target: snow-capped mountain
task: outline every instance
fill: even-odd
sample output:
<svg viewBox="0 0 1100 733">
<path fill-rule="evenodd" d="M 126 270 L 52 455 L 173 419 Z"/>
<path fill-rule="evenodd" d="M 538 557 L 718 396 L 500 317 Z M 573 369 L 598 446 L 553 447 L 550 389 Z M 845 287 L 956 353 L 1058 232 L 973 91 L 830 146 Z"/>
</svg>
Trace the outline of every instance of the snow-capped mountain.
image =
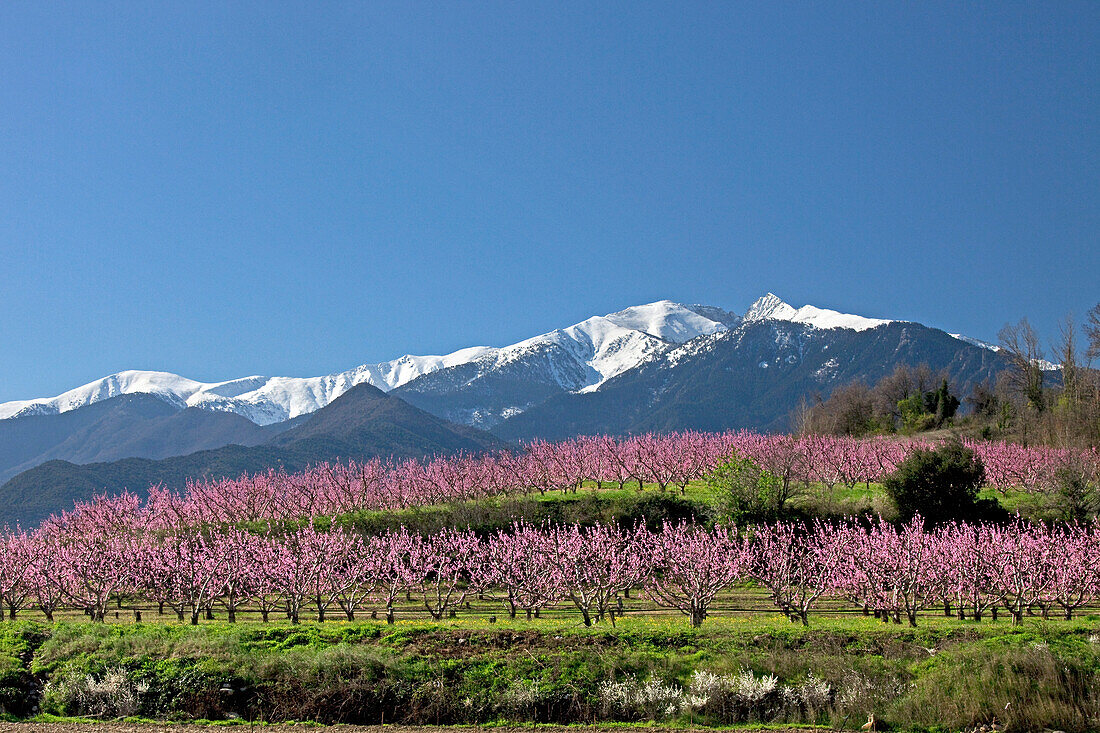
<svg viewBox="0 0 1100 733">
<path fill-rule="evenodd" d="M 752 304 L 743 318 L 717 307 L 659 301 L 596 317 L 503 347 L 472 347 L 441 356 L 406 356 L 321 377 L 250 377 L 215 383 L 200 382 L 167 372 L 124 371 L 53 397 L 0 404 L 0 423 L 0 482 L 24 499 L 121 488 L 144 482 L 182 482 L 201 475 L 232 475 L 280 466 L 288 470 L 314 462 L 378 455 L 419 455 L 450 450 L 490 450 L 504 442 L 600 433 L 622 434 L 666 430 L 789 429 L 789 416 L 798 403 L 857 379 L 872 384 L 900 364 L 925 364 L 946 374 L 959 395 L 966 395 L 974 385 L 991 380 L 1007 363 L 1005 355 L 986 343 L 911 322 L 864 317 L 806 305 L 797 309 L 769 293 Z"/>
<path fill-rule="evenodd" d="M 672 344 L 682 344 L 699 336 L 728 330 L 726 324 L 698 314 L 693 308 L 668 301 L 659 301 L 610 314 L 590 318 L 580 323 L 531 338 L 509 346 L 487 352 L 469 361 L 478 364 L 482 372 L 499 369 L 540 351 L 561 349 L 569 356 L 563 363 L 553 362 L 551 368 L 554 380 L 565 391 L 590 391 L 609 379 L 635 366 Z"/>
<path fill-rule="evenodd" d="M 392 361 L 360 366 L 344 372 L 320 377 L 304 378 L 252 376 L 223 382 L 203 383 L 168 372 L 130 370 L 111 375 L 53 397 L 0 403 L 0 419 L 30 415 L 46 415 L 63 413 L 124 394 L 151 394 L 181 408 L 191 407 L 238 414 L 260 425 L 277 423 L 316 411 L 358 384 L 367 383 L 386 391 L 426 373 L 468 361 L 492 350 L 482 347 L 472 347 L 443 356 L 404 356 Z"/>
<path fill-rule="evenodd" d="M 651 431 L 748 429 L 787 432 L 791 427 L 791 416 L 801 401 L 827 397 L 837 387 L 857 380 L 872 385 L 901 365 L 927 364 L 935 373 L 943 372 L 960 397 L 969 394 L 976 384 L 991 381 L 1006 364 L 1003 355 L 917 323 L 896 321 L 868 325 L 870 319 L 807 308 L 796 309 L 771 299 L 755 306 L 738 325 L 722 332 L 702 336 L 672 348 L 605 382 L 592 393 L 557 393 L 491 427 L 493 433 L 509 441 L 554 440 L 585 434 L 637 434 Z"/>
<path fill-rule="evenodd" d="M 470 347 L 442 356 L 406 355 L 391 361 L 364 365 L 332 375 L 307 378 L 253 376 L 216 383 L 199 382 L 173 373 L 154 371 L 123 371 L 49 398 L 0 403 L 0 419 L 29 415 L 59 414 L 124 394 L 151 394 L 181 408 L 190 407 L 239 414 L 258 424 L 269 425 L 314 412 L 358 384 L 366 383 L 388 391 L 440 370 L 476 362 L 479 372 L 505 369 L 534 353 L 553 352 L 566 355 L 547 364 L 560 388 L 570 391 L 595 388 L 603 381 L 633 367 L 670 344 L 677 344 L 728 328 L 715 316 L 730 321 L 736 317 L 719 309 L 660 301 L 597 317 L 505 347 Z"/>
<path fill-rule="evenodd" d="M 743 317 L 713 306 L 687 305 L 663 300 L 592 318 L 503 347 L 474 346 L 443 355 L 409 355 L 324 376 L 303 378 L 253 376 L 208 384 L 162 371 L 123 371 L 52 397 L 0 403 L 0 420 L 31 415 L 57 415 L 122 395 L 151 394 L 178 408 L 191 408 L 236 414 L 265 427 L 315 412 L 357 385 L 365 383 L 395 394 L 419 407 L 457 422 L 488 429 L 559 393 L 588 393 L 599 390 L 607 381 L 660 357 L 672 365 L 708 347 L 725 333 L 750 323 L 787 322 L 820 331 L 869 331 L 898 321 L 860 316 L 807 305 L 795 308 L 770 292 L 753 303 Z M 994 350 L 990 345 L 953 333 L 959 341 Z"/>
<path fill-rule="evenodd" d="M 842 328 L 861 331 L 892 323 L 893 321 L 842 313 L 809 305 L 797 309 L 784 302 L 772 293 L 769 293 L 755 301 L 743 317 L 744 322 L 751 322 L 767 320 L 786 321 L 805 324 L 820 329 Z"/>
<path fill-rule="evenodd" d="M 723 332 L 739 321 L 738 316 L 715 308 L 682 305 L 668 301 L 661 301 L 586 320 L 485 354 L 470 362 L 436 371 L 394 389 L 394 394 L 422 409 L 455 422 L 487 429 L 559 393 L 590 393 L 609 380 L 674 347 L 698 338 Z"/>
</svg>

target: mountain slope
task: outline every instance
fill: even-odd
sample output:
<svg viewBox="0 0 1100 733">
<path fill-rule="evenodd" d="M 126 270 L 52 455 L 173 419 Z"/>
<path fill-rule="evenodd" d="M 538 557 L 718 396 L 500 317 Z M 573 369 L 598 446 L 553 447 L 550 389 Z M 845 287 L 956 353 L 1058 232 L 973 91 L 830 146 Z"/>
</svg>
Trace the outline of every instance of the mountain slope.
<svg viewBox="0 0 1100 733">
<path fill-rule="evenodd" d="M 254 445 L 270 440 L 273 428 L 265 429 L 237 415 L 191 409 L 184 410 L 160 397 L 146 394 L 121 395 L 58 415 L 31 415 L 0 421 L 0 481 L 48 460 L 59 459 L 80 463 L 115 460 L 127 457 L 162 458 L 230 444 Z"/>
<path fill-rule="evenodd" d="M 599 317 L 594 317 L 573 326 L 541 335 L 482 356 L 472 362 L 443 369 L 422 376 L 395 389 L 393 393 L 419 407 L 457 422 L 488 428 L 558 394 L 593 391 L 610 379 L 677 345 L 699 337 L 726 331 L 737 316 L 717 309 L 661 301 Z"/>
<path fill-rule="evenodd" d="M 122 371 L 53 397 L 0 403 L 0 420 L 15 417 L 57 415 L 125 394 L 150 394 L 181 408 L 194 407 L 210 411 L 235 413 L 264 426 L 315 412 L 358 384 L 369 384 L 388 391 L 432 372 L 478 362 L 481 370 L 506 367 L 531 352 L 557 348 L 562 359 L 558 384 L 568 391 L 592 386 L 633 366 L 667 343 L 681 343 L 701 334 L 724 330 L 733 314 L 708 306 L 683 306 L 665 300 L 598 317 L 503 348 L 470 347 L 442 356 L 406 355 L 392 361 L 368 364 L 328 376 L 305 378 L 252 376 L 223 382 L 204 383 L 163 371 Z"/>
<path fill-rule="evenodd" d="M 895 334 L 898 327 L 918 334 L 919 324 L 853 315 L 807 305 L 796 309 L 770 293 L 754 302 L 743 317 L 716 307 L 659 301 L 596 317 L 503 347 L 474 347 L 443 356 L 410 356 L 315 378 L 250 377 L 218 383 L 202 383 L 165 372 L 122 372 L 52 398 L 0 404 L 0 426 L 0 480 L 47 460 L 63 459 L 73 463 L 108 462 L 126 457 L 161 458 L 234 444 L 253 446 L 266 443 L 281 429 L 289 434 L 269 447 L 281 449 L 293 443 L 293 432 L 359 385 L 376 385 L 424 411 L 458 424 L 495 429 L 505 437 L 683 427 L 782 429 L 793 401 L 810 392 L 828 393 L 835 385 L 860 374 L 869 380 L 900 361 L 940 365 L 963 359 L 952 371 L 962 388 L 991 371 L 995 351 L 984 347 L 982 358 L 958 356 L 988 344 L 939 332 L 905 348 L 900 342 L 867 347 L 880 332 Z M 396 451 L 434 450 L 435 443 L 422 435 L 370 434 L 338 438 L 324 429 L 309 438 L 328 445 L 321 453 L 366 451 L 378 441 Z M 776 344 L 754 336 L 757 326 L 779 329 L 769 338 L 799 343 L 797 354 L 773 354 Z M 703 355 L 716 348 L 728 356 L 720 365 L 709 365 Z M 828 359 L 812 354 L 815 347 L 824 351 L 832 343 Z M 617 395 L 581 399 L 590 394 Z M 736 373 L 734 384 L 722 381 Z"/>
<path fill-rule="evenodd" d="M 317 462 L 378 457 L 406 458 L 463 451 L 479 452 L 504 446 L 501 440 L 471 428 L 450 424 L 364 383 L 347 392 L 297 426 L 270 439 L 267 444 L 250 447 L 234 445 L 158 460 L 132 458 L 118 461 L 78 465 L 65 461 L 50 461 L 18 475 L 0 487 L 0 523 L 36 523 L 48 515 L 100 492 L 117 493 L 126 489 L 143 495 L 152 484 L 181 489 L 189 479 L 205 477 L 235 477 L 276 467 L 295 472 Z"/>
<path fill-rule="evenodd" d="M 373 384 L 389 389 L 427 372 L 474 358 L 487 350 L 481 347 L 473 347 L 445 356 L 404 356 L 393 361 L 360 366 L 347 371 L 321 377 L 303 378 L 253 376 L 218 383 L 202 383 L 172 373 L 151 371 L 124 371 L 87 384 L 52 398 L 7 402 L 0 405 L 0 419 L 34 415 L 43 416 L 60 414 L 124 394 L 143 394 L 154 395 L 181 408 L 194 407 L 210 411 L 238 414 L 261 426 L 276 423 L 316 411 L 358 384 Z"/>
<path fill-rule="evenodd" d="M 966 394 L 975 383 L 990 379 L 1004 366 L 1003 356 L 916 323 L 890 322 L 859 330 L 847 327 L 818 327 L 794 320 L 751 319 L 729 332 L 694 340 L 609 381 L 592 394 L 562 394 L 503 422 L 492 431 L 506 440 L 558 439 L 577 434 L 606 433 L 620 434 L 688 429 L 713 430 L 748 428 L 776 431 L 789 430 L 788 418 L 801 399 L 816 394 L 827 396 L 835 387 L 859 378 L 872 384 L 900 364 L 927 364 L 934 370 L 946 369 L 956 390 Z"/>
</svg>

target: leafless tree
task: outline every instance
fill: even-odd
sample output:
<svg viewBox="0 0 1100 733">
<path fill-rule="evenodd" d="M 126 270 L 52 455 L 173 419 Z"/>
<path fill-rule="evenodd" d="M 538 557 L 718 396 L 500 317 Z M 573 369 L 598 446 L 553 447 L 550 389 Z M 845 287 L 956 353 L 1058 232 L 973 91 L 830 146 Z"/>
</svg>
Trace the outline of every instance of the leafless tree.
<svg viewBox="0 0 1100 733">
<path fill-rule="evenodd" d="M 1059 338 L 1053 348 L 1055 355 L 1061 365 L 1062 378 L 1063 384 L 1062 399 L 1067 406 L 1074 408 L 1080 403 L 1080 369 L 1078 361 L 1077 335 L 1072 316 L 1067 316 L 1059 326 Z"/>
<path fill-rule="evenodd" d="M 1100 357 L 1100 302 L 1087 312 L 1084 330 L 1088 340 L 1088 345 L 1086 349 L 1086 358 L 1090 363 L 1092 359 Z"/>
<path fill-rule="evenodd" d="M 1043 372 L 1041 365 L 1043 355 L 1038 334 L 1025 317 L 1015 325 L 1009 324 L 1003 327 L 998 334 L 1000 346 L 1010 362 L 1010 368 L 1006 376 L 1008 386 L 1016 394 L 1022 396 L 1028 405 L 1040 413 L 1044 409 L 1043 386 Z"/>
</svg>

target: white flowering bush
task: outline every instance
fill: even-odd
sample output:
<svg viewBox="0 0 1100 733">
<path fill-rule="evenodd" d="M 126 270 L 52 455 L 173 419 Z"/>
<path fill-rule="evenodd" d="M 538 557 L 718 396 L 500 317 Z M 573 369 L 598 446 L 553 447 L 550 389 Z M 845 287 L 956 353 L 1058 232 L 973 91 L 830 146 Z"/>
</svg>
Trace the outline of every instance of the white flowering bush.
<svg viewBox="0 0 1100 733">
<path fill-rule="evenodd" d="M 800 701 L 805 712 L 816 715 L 826 711 L 831 704 L 833 691 L 828 682 L 817 677 L 811 673 L 798 689 Z"/>
<path fill-rule="evenodd" d="M 835 692 L 834 707 L 841 714 L 865 713 L 865 711 L 879 704 L 892 701 L 904 695 L 911 686 L 891 676 L 876 678 L 850 670 L 841 681 Z"/>
<path fill-rule="evenodd" d="M 498 709 L 505 715 L 512 718 L 524 720 L 531 719 L 537 706 L 543 700 L 544 695 L 537 681 L 517 680 L 504 692 L 498 703 Z"/>
<path fill-rule="evenodd" d="M 815 720 L 830 709 L 834 691 L 827 682 L 811 674 L 802 684 L 793 686 L 780 685 L 777 676 L 766 674 L 758 676 L 748 669 L 733 675 L 723 675 L 698 669 L 692 677 L 685 694 L 684 705 L 691 707 L 693 711 L 709 717 L 719 723 L 733 723 L 755 720 L 764 721 L 782 719 L 793 721 Z"/>
<path fill-rule="evenodd" d="M 72 675 L 48 684 L 43 692 L 44 709 L 53 710 L 62 715 L 79 715 L 98 718 L 112 718 L 132 716 L 139 712 L 144 695 L 149 691 L 149 684 L 131 681 L 123 668 L 108 669 L 99 679 L 89 675 Z"/>
<path fill-rule="evenodd" d="M 682 711 L 704 716 L 716 723 L 783 720 L 793 721 L 815 721 L 829 714 L 832 709 L 836 692 L 828 682 L 811 674 L 799 685 L 781 685 L 777 677 L 770 674 L 756 675 L 750 670 L 743 669 L 733 676 L 697 669 L 684 689 L 652 679 L 641 681 L 632 676 L 603 682 L 598 690 L 600 712 L 604 718 L 632 720 L 645 719 L 659 720 L 671 717 Z M 873 681 L 854 678 L 844 692 L 853 698 L 872 688 Z"/>
<path fill-rule="evenodd" d="M 666 684 L 652 678 L 641 682 L 631 675 L 620 681 L 611 680 L 603 682 L 598 689 L 598 698 L 601 712 L 605 718 L 662 720 L 674 716 L 679 712 L 684 702 L 684 692 L 680 687 Z"/>
</svg>

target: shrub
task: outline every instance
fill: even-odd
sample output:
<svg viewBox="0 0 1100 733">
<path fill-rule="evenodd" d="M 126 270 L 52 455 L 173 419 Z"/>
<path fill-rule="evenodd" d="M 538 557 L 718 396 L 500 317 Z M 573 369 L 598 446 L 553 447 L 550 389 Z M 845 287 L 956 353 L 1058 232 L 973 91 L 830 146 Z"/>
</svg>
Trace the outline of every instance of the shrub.
<svg viewBox="0 0 1100 733">
<path fill-rule="evenodd" d="M 125 670 L 112 667 L 97 679 L 91 675 L 71 674 L 47 685 L 44 691 L 44 709 L 64 715 L 78 715 L 99 718 L 112 718 L 133 716 L 140 710 L 143 698 L 149 689 L 149 685 L 130 681 Z"/>
<path fill-rule="evenodd" d="M 665 684 L 653 678 L 641 682 L 631 675 L 620 681 L 609 680 L 600 684 L 597 694 L 603 717 L 630 720 L 646 719 L 653 720 L 665 719 L 678 714 L 682 704 L 682 690 L 677 687 Z"/>
<path fill-rule="evenodd" d="M 1100 508 L 1100 490 L 1094 483 L 1090 482 L 1082 470 L 1069 467 L 1058 469 L 1053 478 L 1053 491 L 1047 492 L 1057 518 L 1067 521 L 1085 521 L 1095 516 Z"/>
<path fill-rule="evenodd" d="M 713 492 L 727 519 L 737 523 L 748 521 L 764 521 L 777 519 L 782 516 L 794 486 L 793 482 L 785 482 L 778 476 L 764 469 L 749 458 L 741 458 L 735 455 L 715 469 L 706 479 L 706 485 Z"/>
<path fill-rule="evenodd" d="M 811 674 L 799 685 L 780 685 L 776 675 L 766 674 L 757 677 L 752 671 L 743 669 L 735 675 L 722 675 L 700 670 L 693 674 L 686 695 L 687 704 L 716 724 L 730 724 L 753 721 L 770 721 L 785 719 L 789 721 L 812 722 L 826 717 L 833 703 L 834 692 L 829 683 Z"/>
<path fill-rule="evenodd" d="M 934 449 L 916 449 L 883 482 L 885 490 L 897 506 L 900 521 L 908 521 L 918 514 L 931 524 L 957 520 L 975 520 L 991 513 L 996 505 L 992 502 L 978 500 L 978 490 L 985 480 L 984 464 L 957 439 L 949 441 Z"/>
<path fill-rule="evenodd" d="M 545 695 L 537 681 L 525 680 L 521 679 L 514 682 L 501 694 L 497 703 L 497 710 L 508 719 L 523 721 L 536 719 L 536 714 L 539 704 L 544 700 Z"/>
</svg>

